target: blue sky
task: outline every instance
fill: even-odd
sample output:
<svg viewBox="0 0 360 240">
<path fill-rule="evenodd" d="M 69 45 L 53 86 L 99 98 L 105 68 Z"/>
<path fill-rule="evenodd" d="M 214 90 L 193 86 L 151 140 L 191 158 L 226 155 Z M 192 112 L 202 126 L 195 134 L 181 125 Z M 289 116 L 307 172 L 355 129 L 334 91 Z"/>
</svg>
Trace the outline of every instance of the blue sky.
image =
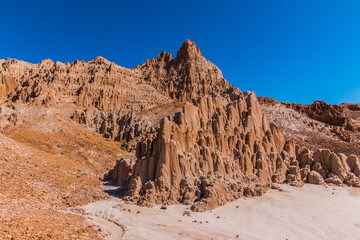
<svg viewBox="0 0 360 240">
<path fill-rule="evenodd" d="M 75 59 L 90 60 L 100 55 L 122 66 L 131 68 L 142 63 L 147 59 L 154 57 L 163 50 L 175 54 L 184 40 L 191 39 L 199 46 L 204 56 L 219 67 L 228 81 L 242 90 L 255 90 L 258 96 L 269 96 L 281 101 L 297 102 L 307 104 L 317 100 L 322 100 L 334 104 L 345 102 L 360 102 L 360 1 L 309 0 L 275 1 L 270 0 L 204 1 L 90 1 L 18 1 L 2 1 L 0 11 L 0 58 L 9 57 L 36 63 L 48 57 L 56 61 L 71 62 Z"/>
</svg>

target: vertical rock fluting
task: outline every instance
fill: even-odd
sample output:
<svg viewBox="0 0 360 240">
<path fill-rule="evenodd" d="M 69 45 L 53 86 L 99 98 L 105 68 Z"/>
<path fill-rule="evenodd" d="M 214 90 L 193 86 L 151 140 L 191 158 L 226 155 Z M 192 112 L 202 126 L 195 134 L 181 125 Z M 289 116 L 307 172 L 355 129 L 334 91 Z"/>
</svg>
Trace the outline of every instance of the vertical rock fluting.
<svg viewBox="0 0 360 240">
<path fill-rule="evenodd" d="M 56 104 L 60 102 L 69 102 L 85 108 L 93 108 L 99 111 L 113 112 L 114 111 L 122 111 L 126 113 L 130 111 L 138 111 L 150 107 L 169 102 L 169 98 L 161 94 L 150 85 L 146 85 L 141 82 L 142 76 L 136 73 L 132 70 L 121 67 L 101 57 L 97 57 L 89 62 L 75 60 L 72 64 L 68 63 L 54 62 L 49 59 L 44 60 L 37 64 L 33 64 L 13 59 L 0 60 L 0 97 L 5 96 L 9 100 L 13 102 L 26 103 L 34 105 L 49 104 Z"/>
<path fill-rule="evenodd" d="M 54 107 L 64 104 L 72 109 L 71 115 L 74 120 L 91 128 L 108 138 L 123 142 L 127 149 L 137 151 L 131 158 L 119 160 L 115 168 L 106 174 L 106 178 L 115 180 L 118 185 L 127 187 L 125 199 L 142 204 L 167 203 L 177 203 L 192 204 L 193 209 L 199 211 L 210 209 L 243 196 L 256 196 L 262 194 L 275 183 L 285 182 L 299 187 L 305 182 L 317 184 L 324 183 L 359 187 L 360 163 L 356 155 L 347 156 L 324 149 L 311 151 L 292 142 L 286 142 L 282 134 L 275 125 L 269 124 L 254 93 L 242 93 L 226 81 L 217 67 L 203 57 L 199 49 L 193 42 L 186 40 L 179 50 L 175 59 L 169 54 L 163 52 L 155 59 L 147 60 L 144 64 L 131 69 L 125 69 L 100 57 L 88 62 L 74 60 L 73 64 L 54 62 L 48 59 L 36 64 L 32 64 L 12 59 L 0 60 L 0 97 L 6 101 L 34 105 L 47 105 Z M 341 117 L 346 113 L 339 108 L 319 102 L 303 109 L 312 118 L 344 128 L 355 129 L 357 124 Z M 16 116 L 10 110 L 2 109 L 6 124 L 2 128 L 16 123 Z"/>
<path fill-rule="evenodd" d="M 105 136 L 117 140 L 126 140 L 133 139 L 135 125 L 140 125 L 138 133 L 142 133 L 152 129 L 145 126 L 150 124 L 139 122 L 135 116 L 131 127 L 126 119 L 128 114 L 136 115 L 140 112 L 174 101 L 183 102 L 215 92 L 224 93 L 230 93 L 237 90 L 223 78 L 221 71 L 213 64 L 202 56 L 198 47 L 189 40 L 185 40 L 174 60 L 170 54 L 164 52 L 160 53 L 157 59 L 147 60 L 144 64 L 133 69 L 125 69 L 100 57 L 88 62 L 76 60 L 72 63 L 53 62 L 49 59 L 44 60 L 37 64 L 32 64 L 14 59 L 0 60 L 0 96 L 6 96 L 9 101 L 37 105 L 55 105 L 59 103 L 72 103 L 80 108 L 73 115 L 73 119 L 94 129 Z"/>
<path fill-rule="evenodd" d="M 299 146 L 292 142 L 286 142 L 276 126 L 268 123 L 261 109 L 254 93 L 243 93 L 239 94 L 205 96 L 184 105 L 183 110 L 176 114 L 163 119 L 156 137 L 152 143 L 143 144 L 139 142 L 137 157 L 119 160 L 116 166 L 106 177 L 114 179 L 119 185 L 127 186 L 125 199 L 139 204 L 174 203 L 192 204 L 192 209 L 198 211 L 208 210 L 243 196 L 255 196 L 263 194 L 274 183 L 281 183 L 286 182 L 299 187 L 305 182 L 316 184 L 330 183 L 340 185 L 344 184 L 359 187 L 360 165 L 356 156 L 347 157 L 342 154 L 336 154 L 326 150 L 318 150 L 314 152 Z"/>
<path fill-rule="evenodd" d="M 139 88 L 133 88 L 129 85 L 115 88 L 121 90 L 122 96 L 110 89 L 99 91 L 95 83 L 86 84 L 78 89 L 78 99 L 79 105 L 87 107 L 88 109 L 74 113 L 74 119 L 91 127 L 95 127 L 97 131 L 105 136 L 117 140 L 125 140 L 128 150 L 133 149 L 133 143 L 128 144 L 128 141 L 155 129 L 150 127 L 152 120 L 149 121 L 137 116 L 144 110 L 148 110 L 150 105 L 152 108 L 156 103 L 161 104 L 172 101 L 183 103 L 214 92 L 226 94 L 239 91 L 230 84 L 224 79 L 220 70 L 212 63 L 204 58 L 200 52 L 199 48 L 190 40 L 186 40 L 179 50 L 175 59 L 169 54 L 162 51 L 157 58 L 148 60 L 142 65 L 135 67 L 132 71 L 137 78 L 138 86 L 151 86 L 158 91 L 162 95 L 156 95 L 154 101 L 150 95 L 151 89 L 145 91 Z M 133 117 L 131 122 L 126 121 L 126 116 L 130 111 Z M 138 96 L 142 96 L 141 100 L 143 103 L 139 104 L 140 100 Z M 132 97 L 137 100 L 135 105 Z M 113 111 L 121 108 L 122 111 Z M 158 111 L 157 116 L 162 115 Z"/>
<path fill-rule="evenodd" d="M 284 158 L 290 162 L 290 153 L 282 154 L 285 142 L 282 136 L 274 125 L 269 125 L 261 110 L 254 93 L 219 96 L 203 96 L 193 103 L 186 103 L 182 111 L 170 117 L 163 119 L 156 138 L 146 151 L 142 151 L 138 158 L 120 160 L 117 167 L 107 176 L 114 179 L 119 183 L 128 187 L 126 199 L 144 204 L 161 202 L 194 204 L 192 209 L 200 211 L 213 208 L 224 203 L 245 195 L 261 195 L 270 185 L 274 175 L 279 181 L 286 180 Z M 124 171 L 124 167 L 129 169 Z"/>
</svg>

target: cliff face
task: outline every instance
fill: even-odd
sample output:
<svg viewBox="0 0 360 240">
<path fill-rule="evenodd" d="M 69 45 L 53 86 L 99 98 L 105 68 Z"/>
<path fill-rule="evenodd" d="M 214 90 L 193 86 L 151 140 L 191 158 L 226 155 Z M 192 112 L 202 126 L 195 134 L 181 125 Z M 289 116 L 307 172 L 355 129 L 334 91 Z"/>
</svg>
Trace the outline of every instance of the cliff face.
<svg viewBox="0 0 360 240">
<path fill-rule="evenodd" d="M 2 60 L 0 67 L 0 98 L 17 103 L 25 103 L 33 105 L 44 105 L 49 106 L 61 103 L 72 103 L 80 108 L 74 114 L 73 118 L 86 124 L 107 137 L 119 140 L 129 140 L 127 136 L 132 134 L 121 130 L 124 122 L 129 121 L 126 116 L 176 101 L 183 102 L 214 92 L 223 93 L 230 93 L 237 90 L 224 79 L 220 70 L 213 64 L 202 56 L 199 49 L 193 42 L 186 40 L 174 60 L 170 54 L 163 52 L 155 59 L 147 60 L 144 64 L 131 69 L 126 69 L 108 61 L 102 57 L 98 57 L 91 61 L 87 62 L 76 60 L 72 63 L 54 63 L 51 59 L 44 60 L 38 64 L 32 64 L 12 59 Z"/>
<path fill-rule="evenodd" d="M 292 141 L 285 141 L 283 135 L 274 124 L 269 124 L 254 93 L 242 93 L 226 83 L 213 65 L 204 59 L 197 47 L 186 41 L 174 60 L 170 54 L 163 53 L 135 69 L 140 70 L 146 75 L 145 80 L 161 92 L 174 99 L 187 101 L 181 111 L 171 114 L 163 119 L 159 127 L 149 134 L 145 134 L 137 144 L 135 157 L 119 160 L 115 168 L 107 174 L 106 178 L 115 180 L 119 185 L 127 186 L 125 199 L 142 204 L 179 203 L 192 204 L 192 209 L 199 211 L 208 210 L 240 197 L 261 195 L 270 187 L 276 187 L 273 184 L 286 182 L 299 187 L 304 183 L 322 184 L 327 183 L 340 185 L 359 186 L 359 162 L 356 155 L 347 156 L 329 151 L 299 145 Z M 340 109 L 319 103 L 304 108 L 302 112 L 313 113 L 310 118 L 342 126 L 348 123 L 346 118 L 342 118 Z M 191 88 L 193 79 L 200 88 Z M 176 74 L 170 73 L 175 70 Z"/>
<path fill-rule="evenodd" d="M 306 114 L 311 118 L 334 126 L 340 126 L 345 128 L 349 130 L 357 130 L 354 125 L 351 118 L 347 117 L 345 113 L 347 108 L 339 105 L 331 105 L 326 103 L 322 101 L 316 101 L 309 105 L 305 105 L 289 103 L 283 103 L 288 107 L 296 110 L 297 111 L 302 112 Z"/>
<path fill-rule="evenodd" d="M 287 102 L 282 103 L 267 97 L 259 97 L 262 108 L 266 113 L 268 117 L 272 122 L 281 127 L 287 139 L 292 140 L 301 145 L 318 148 L 326 148 L 335 152 L 346 153 L 348 156 L 354 154 L 360 156 L 360 111 L 359 104 L 354 104 L 346 103 L 338 105 L 334 105 L 328 104 L 322 101 L 315 101 L 314 103 L 307 105 L 296 104 Z"/>
<path fill-rule="evenodd" d="M 136 144 L 132 139 L 141 137 L 145 132 L 153 132 L 160 124 L 159 116 L 166 117 L 162 112 L 168 113 L 180 110 L 170 103 L 182 103 L 213 93 L 229 94 L 233 92 L 240 92 L 224 79 L 220 70 L 213 64 L 202 56 L 199 49 L 193 42 L 186 40 L 179 50 L 175 59 L 169 53 L 161 52 L 156 59 L 147 60 L 144 64 L 135 67 L 131 72 L 132 77 L 127 84 L 114 89 L 121 89 L 123 94 L 121 99 L 127 98 L 117 107 L 100 108 L 94 109 L 89 107 L 96 106 L 98 102 L 110 102 L 103 96 L 99 96 L 99 90 L 94 90 L 90 93 L 82 87 L 78 90 L 80 100 L 79 104 L 88 108 L 84 110 L 76 112 L 73 118 L 95 129 L 106 137 L 116 140 L 124 141 L 128 150 L 132 150 Z M 156 111 L 146 113 L 147 117 L 144 118 L 143 112 L 151 109 Z M 155 115 L 158 120 L 153 120 Z M 90 97 L 95 95 L 97 98 Z"/>
<path fill-rule="evenodd" d="M 356 131 L 360 131 L 359 120 L 359 115 L 360 109 L 359 104 L 355 104 L 345 103 L 338 105 L 332 105 L 322 101 L 316 101 L 311 104 L 307 105 L 285 102 L 280 103 L 288 108 L 293 109 L 298 112 L 303 113 L 310 118 L 329 125 L 337 127 L 341 127 L 347 130 Z M 279 103 L 274 99 L 266 97 L 259 97 L 259 101 L 264 105 L 275 105 Z"/>
<path fill-rule="evenodd" d="M 268 188 L 273 174 L 278 174 L 284 181 L 283 166 L 276 161 L 282 161 L 281 152 L 285 143 L 283 138 L 274 125 L 269 125 L 261 110 L 254 93 L 248 94 L 233 94 L 225 96 L 216 95 L 200 97 L 192 103 L 186 103 L 181 111 L 172 116 L 163 119 L 152 144 L 145 146 L 140 143 L 138 159 L 122 160 L 118 162 L 119 167 L 112 171 L 108 176 L 116 179 L 119 184 L 128 186 L 126 199 L 142 203 L 159 203 L 163 202 L 172 203 L 180 202 L 193 205 L 193 210 L 204 210 L 212 208 L 244 195 L 260 195 Z"/>
<path fill-rule="evenodd" d="M 172 55 L 164 52 L 158 55 L 157 59 L 148 60 L 143 64 L 134 68 L 135 72 L 141 72 L 144 76 L 145 82 L 153 86 L 164 94 L 176 100 L 183 101 L 194 99 L 212 92 L 225 93 L 230 93 L 237 90 L 223 78 L 222 73 L 214 64 L 204 58 L 201 53 L 199 48 L 195 44 L 189 40 L 186 40 L 179 50 L 175 59 L 173 59 Z"/>
<path fill-rule="evenodd" d="M 278 106 L 276 101 L 263 101 L 261 106 L 255 93 L 242 92 L 227 82 L 218 68 L 202 56 L 199 49 L 193 42 L 186 40 L 174 58 L 169 54 L 163 52 L 155 59 L 148 60 L 143 64 L 132 69 L 125 69 L 100 57 L 88 62 L 76 61 L 70 64 L 45 60 L 38 64 L 32 64 L 12 59 L 2 60 L 0 67 L 0 96 L 7 105 L 1 113 L 7 126 L 0 126 L 3 131 L 16 124 L 17 118 L 22 112 L 15 107 L 20 106 L 66 109 L 66 118 L 70 118 L 109 139 L 121 142 L 122 146 L 132 153 L 132 157 L 119 159 L 116 165 L 104 178 L 114 180 L 120 185 L 127 188 L 125 199 L 141 204 L 168 203 L 178 203 L 191 204 L 194 210 L 201 211 L 211 209 L 240 197 L 261 195 L 270 187 L 277 187 L 275 183 L 288 183 L 299 187 L 305 182 L 319 184 L 328 183 L 340 185 L 359 186 L 360 165 L 356 151 L 346 155 L 338 151 L 329 150 L 289 138 L 292 133 L 287 127 L 297 122 L 290 121 L 291 117 L 300 118 L 296 112 L 304 118 L 301 124 L 307 123 L 306 128 L 323 126 L 325 121 L 345 131 L 356 131 L 354 121 L 349 121 L 341 107 L 318 102 L 310 106 L 294 105 L 280 105 L 290 111 L 292 115 L 280 115 L 287 111 L 266 106 Z M 329 132 L 330 136 L 332 131 L 324 127 L 321 131 Z"/>
<path fill-rule="evenodd" d="M 348 157 L 343 154 L 336 154 L 328 150 L 320 150 L 312 151 L 305 147 L 301 147 L 293 142 L 285 142 L 282 134 L 275 125 L 269 124 L 261 109 L 254 93 L 242 93 L 223 96 L 217 95 L 201 97 L 191 103 L 186 103 L 180 112 L 163 119 L 155 137 L 148 143 L 138 142 L 137 158 L 123 159 L 119 160 L 116 167 L 105 177 L 113 179 L 120 185 L 127 186 L 125 199 L 142 204 L 179 203 L 192 204 L 192 209 L 198 211 L 208 210 L 243 196 L 255 196 L 264 194 L 273 184 L 286 182 L 299 187 L 305 182 L 317 184 L 329 183 L 340 185 L 344 184 L 359 187 L 360 167 L 359 159 L 354 155 Z"/>
<path fill-rule="evenodd" d="M 3 97 L 8 93 L 7 99 L 17 103 L 28 103 L 33 105 L 56 104 L 62 102 L 72 102 L 77 105 L 86 108 L 94 108 L 100 111 L 122 111 L 127 112 L 131 110 L 141 110 L 149 107 L 168 102 L 170 100 L 161 94 L 152 87 L 141 83 L 141 76 L 128 69 L 116 65 L 101 57 L 98 57 L 93 60 L 88 62 L 80 61 L 76 60 L 72 63 L 62 63 L 58 62 L 54 63 L 51 59 L 44 60 L 38 64 L 32 64 L 12 59 L 6 59 L 0 66 L 0 74 L 4 91 Z"/>
</svg>

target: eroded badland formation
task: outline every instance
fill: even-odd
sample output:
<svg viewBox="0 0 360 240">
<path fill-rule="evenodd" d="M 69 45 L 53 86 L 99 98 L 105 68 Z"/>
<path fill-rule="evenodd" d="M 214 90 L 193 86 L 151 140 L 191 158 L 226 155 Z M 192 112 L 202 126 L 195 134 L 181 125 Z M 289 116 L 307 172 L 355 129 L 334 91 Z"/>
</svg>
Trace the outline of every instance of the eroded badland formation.
<svg viewBox="0 0 360 240">
<path fill-rule="evenodd" d="M 157 57 L 131 69 L 123 68 L 100 57 L 88 62 L 76 61 L 70 64 L 44 60 L 36 65 L 13 59 L 0 60 L 0 131 L 0 173 L 1 177 L 0 238 L 69 238 L 98 238 L 96 230 L 88 226 L 81 216 L 70 214 L 66 209 L 109 197 L 101 187 L 102 180 L 113 180 L 124 189 L 124 200 L 142 205 L 188 203 L 194 211 L 206 211 L 244 196 L 260 196 L 270 188 L 279 188 L 278 182 L 301 187 L 304 183 L 345 185 L 360 188 L 360 105 L 352 104 L 332 105 L 319 101 L 309 105 L 281 103 L 269 98 L 257 98 L 254 92 L 242 92 L 227 82 L 218 68 L 202 56 L 199 49 L 193 42 L 186 40 L 175 57 L 162 51 Z"/>
</svg>

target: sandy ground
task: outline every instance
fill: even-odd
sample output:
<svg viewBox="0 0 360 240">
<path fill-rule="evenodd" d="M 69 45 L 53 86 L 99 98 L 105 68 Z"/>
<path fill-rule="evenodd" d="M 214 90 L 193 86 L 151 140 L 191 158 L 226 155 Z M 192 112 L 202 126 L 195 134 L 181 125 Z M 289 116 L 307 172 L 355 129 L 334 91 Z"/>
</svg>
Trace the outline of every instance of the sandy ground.
<svg viewBox="0 0 360 240">
<path fill-rule="evenodd" d="M 328 187 L 306 184 L 303 188 L 298 188 L 282 185 L 283 191 L 271 190 L 265 195 L 260 197 L 243 199 L 233 202 L 209 212 L 199 213 L 192 212 L 190 216 L 183 216 L 183 212 L 189 208 L 187 206 L 179 205 L 168 206 L 167 210 L 161 210 L 159 205 L 152 208 L 141 207 L 124 203 L 121 199 L 114 197 L 108 200 L 97 201 L 83 207 L 92 224 L 96 224 L 101 228 L 104 239 L 244 239 L 248 240 L 255 239 L 287 239 L 291 240 L 298 239 L 360 239 L 360 189 L 356 189 L 330 186 Z"/>
</svg>

